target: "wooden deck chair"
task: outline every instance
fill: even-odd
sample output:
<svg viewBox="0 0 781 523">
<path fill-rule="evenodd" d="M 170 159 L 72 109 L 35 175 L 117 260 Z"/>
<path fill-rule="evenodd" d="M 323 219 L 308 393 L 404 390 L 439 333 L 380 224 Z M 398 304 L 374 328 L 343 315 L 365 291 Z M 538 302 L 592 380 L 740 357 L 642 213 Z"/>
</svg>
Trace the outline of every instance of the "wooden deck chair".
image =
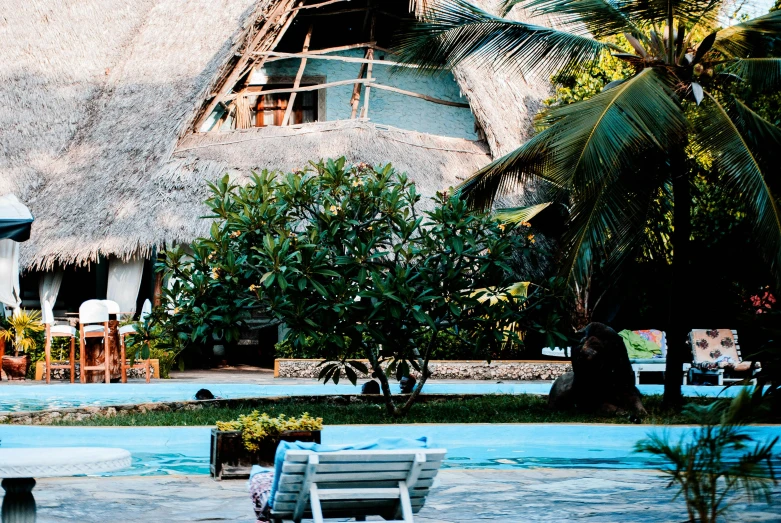
<svg viewBox="0 0 781 523">
<path fill-rule="evenodd" d="M 358 450 L 317 453 L 305 450 L 287 450 L 279 483 L 272 506 L 271 519 L 278 523 L 289 519 L 298 523 L 304 518 L 312 518 L 315 523 L 322 523 L 325 518 L 354 518 L 363 522 L 367 516 L 380 516 L 392 523 L 414 523 L 413 514 L 420 511 L 446 453 L 446 449 L 409 449 L 405 450 Z"/>
<path fill-rule="evenodd" d="M 695 375 L 716 376 L 718 385 L 722 385 L 726 382 L 738 382 L 750 378 L 755 385 L 757 380 L 752 377 L 761 367 L 760 362 L 743 361 L 739 344 L 737 331 L 726 329 L 695 329 L 690 332 L 688 342 L 691 346 L 693 358 L 690 373 L 692 379 Z"/>
<path fill-rule="evenodd" d="M 69 369 L 70 373 L 70 382 L 75 383 L 75 342 L 77 335 L 76 328 L 69 325 L 56 325 L 51 304 L 48 300 L 44 300 L 42 307 L 42 319 L 45 326 L 45 365 L 46 369 L 45 382 L 49 384 L 51 380 L 51 374 L 53 369 Z M 53 362 L 51 358 L 51 349 L 52 341 L 54 337 L 61 338 L 70 338 L 70 350 L 68 363 L 66 364 L 61 361 Z"/>
<path fill-rule="evenodd" d="M 151 362 L 150 358 L 146 358 L 143 362 L 136 362 L 131 367 L 126 355 L 126 337 L 131 334 L 135 334 L 136 330 L 135 325 L 131 324 L 119 327 L 119 332 L 121 351 L 120 359 L 121 365 L 121 379 L 122 383 L 127 383 L 127 371 L 130 369 L 145 369 L 145 373 L 146 383 L 150 383 L 151 375 Z M 151 302 L 147 299 L 144 303 L 139 318 L 139 322 L 144 322 L 152 310 Z"/>
<path fill-rule="evenodd" d="M 109 385 L 111 377 L 110 375 L 109 332 L 109 310 L 103 300 L 94 300 L 86 300 L 79 308 L 80 338 L 80 383 L 86 383 L 86 371 L 93 370 L 103 370 L 105 377 L 105 383 Z M 103 338 L 105 359 L 103 365 L 86 366 L 86 338 Z"/>
</svg>

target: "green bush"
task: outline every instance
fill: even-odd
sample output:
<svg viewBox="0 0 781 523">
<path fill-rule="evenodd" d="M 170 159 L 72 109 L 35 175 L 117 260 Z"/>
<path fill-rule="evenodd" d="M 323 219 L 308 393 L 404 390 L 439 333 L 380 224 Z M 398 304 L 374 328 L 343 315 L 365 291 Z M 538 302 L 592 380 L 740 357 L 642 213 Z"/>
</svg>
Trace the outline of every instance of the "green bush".
<svg viewBox="0 0 781 523">
<path fill-rule="evenodd" d="M 442 346 L 438 339 L 456 331 L 477 357 L 489 359 L 511 343 L 519 343 L 515 331 L 553 331 L 556 321 L 550 322 L 542 306 L 556 298 L 542 288 L 528 296 L 515 291 L 519 283 L 509 264 L 514 256 L 523 256 L 535 248 L 530 234 L 518 234 L 489 215 L 472 211 L 456 196 L 441 193 L 428 201 L 424 211 L 416 185 L 389 165 L 376 168 L 363 164 L 348 166 L 343 158 L 314 164 L 308 169 L 283 175 L 266 171 L 253 175 L 247 186 L 234 185 L 227 176 L 211 187 L 212 197 L 207 201 L 213 221 L 209 237 L 194 241 L 188 254 L 179 248 L 166 253 L 165 269 L 175 282 L 165 293 L 170 313 L 158 317 L 177 338 L 199 343 L 216 338 L 236 342 L 241 328 L 252 313 L 265 315 L 290 328 L 283 351 L 325 358 L 320 379 L 337 382 L 343 375 L 353 382 L 366 367 L 352 358 L 366 357 L 381 382 L 388 412 L 401 415 L 409 409 L 429 376 L 428 362 Z M 387 376 L 406 376 L 413 367 L 422 376 L 413 394 L 400 409 L 393 403 Z"/>
</svg>

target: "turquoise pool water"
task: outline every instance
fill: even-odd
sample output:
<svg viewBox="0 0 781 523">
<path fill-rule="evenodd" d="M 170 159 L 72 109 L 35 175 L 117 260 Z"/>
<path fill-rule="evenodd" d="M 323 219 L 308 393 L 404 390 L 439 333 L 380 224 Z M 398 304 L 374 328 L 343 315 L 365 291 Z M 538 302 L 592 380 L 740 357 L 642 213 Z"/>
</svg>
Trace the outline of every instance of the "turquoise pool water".
<svg viewBox="0 0 781 523">
<path fill-rule="evenodd" d="M 226 398 L 242 398 L 284 396 L 312 396 L 360 393 L 360 388 L 349 384 L 273 385 L 186 383 L 164 382 L 149 384 L 113 384 L 108 386 L 101 384 L 72 384 L 0 386 L 0 412 L 11 412 L 56 409 L 85 406 L 103 406 L 136 403 L 191 400 L 198 389 L 207 388 L 216 395 Z M 454 383 L 446 384 L 430 383 L 425 386 L 424 392 L 435 394 L 548 394 L 551 383 Z M 724 388 L 715 386 L 683 386 L 683 394 L 690 397 L 701 396 L 735 395 L 741 387 Z M 640 385 L 640 391 L 646 395 L 663 393 L 663 385 Z"/>
<path fill-rule="evenodd" d="M 413 424 L 407 425 L 326 426 L 322 434 L 323 443 L 339 444 L 373 440 L 379 437 L 428 437 L 433 446 L 448 448 L 448 454 L 444 466 L 448 468 L 482 468 L 497 469 L 547 467 L 590 468 L 653 468 L 660 462 L 652 457 L 632 453 L 633 445 L 650 432 L 666 430 L 675 438 L 684 437 L 692 431 L 691 427 L 672 427 L 566 424 L 481 424 L 459 425 Z M 76 446 L 117 447 L 128 449 L 133 455 L 133 468 L 110 474 L 121 475 L 208 474 L 210 427 L 121 427 L 117 428 L 69 427 L 0 426 L 0 444 L 4 448 L 60 447 Z M 752 426 L 747 429 L 757 439 L 766 440 L 781 435 L 781 426 Z"/>
</svg>

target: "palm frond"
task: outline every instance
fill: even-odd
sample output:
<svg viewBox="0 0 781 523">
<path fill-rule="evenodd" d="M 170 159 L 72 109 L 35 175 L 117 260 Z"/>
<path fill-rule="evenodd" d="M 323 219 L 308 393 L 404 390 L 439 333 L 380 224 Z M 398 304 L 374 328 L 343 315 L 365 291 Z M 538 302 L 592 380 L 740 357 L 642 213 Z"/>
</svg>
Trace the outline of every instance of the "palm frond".
<svg viewBox="0 0 781 523">
<path fill-rule="evenodd" d="M 555 136 L 556 130 L 549 128 L 538 133 L 523 145 L 517 149 L 493 161 L 460 184 L 456 189 L 465 200 L 475 209 L 485 210 L 490 208 L 498 195 L 515 189 L 536 178 L 551 183 L 555 192 L 560 192 L 565 188 L 559 181 L 546 177 L 545 168 L 551 161 L 547 153 L 549 149 L 549 144 Z"/>
<path fill-rule="evenodd" d="M 637 164 L 643 152 L 652 149 L 664 151 L 686 139 L 687 123 L 681 108 L 675 103 L 668 79 L 655 69 L 648 68 L 624 82 L 587 100 L 551 110 L 543 118 L 543 124 L 549 126 L 517 150 L 494 161 L 473 175 L 458 188 L 472 205 L 484 208 L 490 205 L 498 193 L 526 180 L 536 178 L 544 180 L 561 189 L 571 189 L 586 196 L 599 189 L 604 178 Z"/>
<path fill-rule="evenodd" d="M 490 14 L 463 0 L 441 0 L 427 6 L 421 21 L 411 26 L 400 36 L 395 50 L 401 61 L 418 64 L 425 69 L 448 70 L 465 61 L 475 64 L 546 78 L 558 73 L 570 75 L 586 68 L 597 59 L 602 52 L 613 47 L 586 35 L 580 35 L 541 26 L 503 19 Z"/>
<path fill-rule="evenodd" d="M 771 189 L 774 175 L 778 172 L 778 162 L 781 157 L 781 130 L 760 117 L 744 104 L 731 97 L 723 104 L 708 93 L 706 101 L 696 119 L 696 133 L 695 144 L 702 152 L 708 152 L 714 156 L 714 163 L 729 185 L 751 207 L 757 237 L 769 259 L 771 270 L 781 283 L 781 210 Z"/>
<path fill-rule="evenodd" d="M 562 240 L 564 258 L 561 267 L 561 275 L 571 284 L 583 286 L 598 263 L 601 267 L 604 274 L 609 276 L 615 273 L 626 261 L 631 260 L 644 241 L 643 232 L 653 195 L 658 188 L 655 177 L 650 176 L 642 178 L 628 176 L 623 178 L 605 179 L 598 191 L 586 197 L 578 197 L 571 210 L 569 223 Z M 631 187 L 625 182 L 634 177 Z"/>
<path fill-rule="evenodd" d="M 515 224 L 528 222 L 536 216 L 542 211 L 551 205 L 552 202 L 546 202 L 544 203 L 522 207 L 506 208 L 495 211 L 494 216 L 502 222 Z"/>
<path fill-rule="evenodd" d="M 776 53 L 781 52 L 781 10 L 779 10 L 724 29 L 718 32 L 713 48 L 729 57 L 746 58 L 767 56 L 775 45 Z"/>
<path fill-rule="evenodd" d="M 608 0 L 506 0 L 502 6 L 502 14 L 507 15 L 516 5 L 520 5 L 532 15 L 542 15 L 553 14 L 558 22 L 565 24 L 582 24 L 596 39 L 624 33 L 641 34 L 641 28 L 631 21 L 628 16 L 619 9 L 619 3 Z"/>
<path fill-rule="evenodd" d="M 724 0 L 625 0 L 616 2 L 620 11 L 637 24 L 647 26 L 666 22 L 671 7 L 675 20 L 683 20 L 690 24 L 695 24 L 707 20 L 714 21 Z"/>
<path fill-rule="evenodd" d="M 675 99 L 670 84 L 672 80 L 659 70 L 648 68 L 622 83 L 585 101 L 556 108 L 544 115 L 542 122 L 557 131 L 553 140 L 548 144 L 553 161 L 545 166 L 545 177 L 570 186 L 577 192 L 587 194 L 597 189 L 603 178 L 635 166 L 644 152 L 651 149 L 665 151 L 686 139 L 688 127 L 686 119 Z"/>
<path fill-rule="evenodd" d="M 726 72 L 740 77 L 744 84 L 758 90 L 774 87 L 781 84 L 781 58 L 749 58 L 745 59 L 737 59 L 727 66 Z"/>
</svg>

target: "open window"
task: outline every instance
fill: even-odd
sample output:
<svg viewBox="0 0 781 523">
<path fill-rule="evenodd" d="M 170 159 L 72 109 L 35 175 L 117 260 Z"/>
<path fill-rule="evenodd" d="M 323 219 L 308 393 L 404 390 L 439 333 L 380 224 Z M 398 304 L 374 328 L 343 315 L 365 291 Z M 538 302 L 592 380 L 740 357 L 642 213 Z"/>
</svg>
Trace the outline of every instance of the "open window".
<svg viewBox="0 0 781 523">
<path fill-rule="evenodd" d="M 282 126 L 289 103 L 290 96 L 283 93 L 259 95 L 255 106 L 255 127 Z M 301 93 L 295 98 L 289 120 L 290 125 L 314 122 L 318 120 L 318 106 L 316 93 L 310 91 Z M 266 87 L 270 90 L 288 88 L 293 86 L 282 84 L 271 84 Z"/>
</svg>

